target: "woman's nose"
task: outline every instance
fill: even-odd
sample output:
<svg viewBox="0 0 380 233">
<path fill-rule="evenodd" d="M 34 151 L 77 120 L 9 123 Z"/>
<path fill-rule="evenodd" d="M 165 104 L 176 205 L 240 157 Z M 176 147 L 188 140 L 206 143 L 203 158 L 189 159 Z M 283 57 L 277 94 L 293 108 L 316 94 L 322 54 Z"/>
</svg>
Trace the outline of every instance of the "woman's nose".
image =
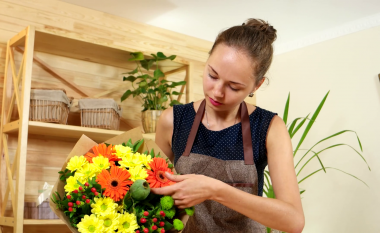
<svg viewBox="0 0 380 233">
<path fill-rule="evenodd" d="M 224 89 L 222 84 L 218 83 L 214 86 L 213 92 L 214 96 L 214 97 L 218 97 L 220 98 L 224 97 Z"/>
</svg>

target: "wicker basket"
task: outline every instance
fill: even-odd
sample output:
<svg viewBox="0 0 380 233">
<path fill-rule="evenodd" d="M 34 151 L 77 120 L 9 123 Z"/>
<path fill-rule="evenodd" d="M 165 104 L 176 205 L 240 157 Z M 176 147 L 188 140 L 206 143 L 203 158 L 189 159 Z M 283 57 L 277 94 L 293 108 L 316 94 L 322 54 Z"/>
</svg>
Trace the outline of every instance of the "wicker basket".
<svg viewBox="0 0 380 233">
<path fill-rule="evenodd" d="M 88 127 L 106 129 L 114 130 L 118 130 L 120 125 L 121 109 L 118 105 L 114 99 L 95 99 L 83 98 L 78 101 L 79 107 L 81 111 L 81 126 Z"/>
<path fill-rule="evenodd" d="M 30 97 L 30 105 L 29 120 L 34 121 L 46 122 L 63 124 L 67 124 L 67 121 L 70 107 L 72 100 L 66 96 L 65 90 L 61 89 L 42 89 L 32 89 Z"/>
</svg>

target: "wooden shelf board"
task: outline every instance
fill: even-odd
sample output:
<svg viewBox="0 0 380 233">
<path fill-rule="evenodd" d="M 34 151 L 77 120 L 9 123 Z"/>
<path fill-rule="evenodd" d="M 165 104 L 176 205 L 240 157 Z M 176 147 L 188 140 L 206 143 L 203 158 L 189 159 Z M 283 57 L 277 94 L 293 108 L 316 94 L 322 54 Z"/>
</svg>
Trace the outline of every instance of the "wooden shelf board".
<svg viewBox="0 0 380 233">
<path fill-rule="evenodd" d="M 66 138 L 73 139 L 74 141 L 78 140 L 83 134 L 97 142 L 102 142 L 106 141 L 111 138 L 119 135 L 125 132 L 124 131 L 112 130 L 101 129 L 85 127 L 78 126 L 49 123 L 33 121 L 29 121 L 29 134 L 36 135 L 50 136 L 62 138 Z M 4 126 L 4 129 L 9 129 L 3 131 L 6 133 L 18 133 L 18 120 L 10 123 Z M 143 134 L 144 139 L 148 139 L 155 140 L 155 134 L 149 133 L 151 134 Z"/>
<path fill-rule="evenodd" d="M 58 55 L 86 61 L 92 62 L 128 69 L 135 69 L 135 61 L 127 61 L 131 57 L 130 52 L 137 52 L 135 51 L 128 51 L 112 45 L 113 44 L 102 45 L 96 42 L 88 42 L 43 32 L 36 30 L 35 35 L 35 51 Z M 177 59 L 176 61 L 167 60 L 159 62 L 159 67 L 164 73 L 170 71 L 175 70 L 186 65 L 185 61 Z"/>
<path fill-rule="evenodd" d="M 65 223 L 60 219 L 24 219 L 24 225 L 65 225 Z"/>
</svg>

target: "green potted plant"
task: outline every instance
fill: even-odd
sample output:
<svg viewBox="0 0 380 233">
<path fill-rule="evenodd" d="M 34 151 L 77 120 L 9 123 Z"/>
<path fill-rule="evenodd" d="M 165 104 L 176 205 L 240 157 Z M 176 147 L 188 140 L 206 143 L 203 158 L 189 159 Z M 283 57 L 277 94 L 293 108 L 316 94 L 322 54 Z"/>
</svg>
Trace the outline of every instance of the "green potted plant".
<svg viewBox="0 0 380 233">
<path fill-rule="evenodd" d="M 158 62 L 165 60 L 174 60 L 177 55 L 166 56 L 161 52 L 157 52 L 157 54 L 151 54 L 153 58 L 147 58 L 140 52 L 130 53 L 131 57 L 129 61 L 136 61 L 136 67 L 133 71 L 126 73 L 128 77 L 123 77 L 123 81 L 130 81 L 133 89 L 125 91 L 120 100 L 123 101 L 131 95 L 134 97 L 140 97 L 143 101 L 142 118 L 142 122 L 145 133 L 154 133 L 155 131 L 158 120 L 163 110 L 167 109 L 169 98 L 170 100 L 169 106 L 181 103 L 174 99 L 173 96 L 183 94 L 173 90 L 174 87 L 185 85 L 186 81 L 175 82 L 164 79 L 165 75 L 159 68 Z M 151 75 L 151 68 L 154 67 L 153 75 Z"/>
<path fill-rule="evenodd" d="M 303 142 L 317 118 L 329 94 L 329 91 L 324 97 L 310 119 L 308 118 L 310 114 L 305 117 L 301 117 L 294 119 L 291 123 L 287 125 L 289 135 L 292 140 L 294 136 L 304 124 L 307 120 L 308 122 L 300 139 L 296 144 L 297 145 L 293 153 L 294 158 L 298 151 L 306 151 L 298 161 L 295 166 L 297 178 L 301 176 L 300 174 L 303 169 L 308 165 L 311 160 L 316 159 L 318 160 L 321 167 L 317 169 L 313 172 L 304 176 L 298 180 L 298 184 L 302 183 L 308 178 L 317 173 L 321 171 L 328 172 L 326 171 L 331 169 L 339 171 L 356 179 L 368 186 L 365 182 L 353 175 L 337 168 L 324 166 L 320 157 L 321 153 L 329 149 L 336 147 L 343 146 L 347 146 L 351 148 L 357 155 L 361 157 L 368 167 L 371 172 L 371 170 L 367 162 L 363 156 L 360 152 L 350 145 L 343 143 L 336 144 L 330 145 L 321 150 L 317 151 L 313 150 L 317 145 L 330 139 L 345 133 L 354 133 L 357 139 L 358 145 L 361 152 L 363 152 L 361 143 L 359 138 L 356 132 L 351 130 L 343 130 L 322 139 L 317 142 L 311 147 L 308 149 L 302 149 L 301 146 Z M 265 179 L 264 192 L 268 198 L 275 198 L 275 194 L 270 179 L 270 175 L 269 171 L 264 171 Z M 289 93 L 285 108 L 283 118 L 286 125 L 287 123 L 289 109 L 290 95 Z M 276 233 L 281 231 L 274 230 L 270 228 L 267 228 L 267 233 Z M 300 190 L 301 196 L 306 190 Z"/>
</svg>

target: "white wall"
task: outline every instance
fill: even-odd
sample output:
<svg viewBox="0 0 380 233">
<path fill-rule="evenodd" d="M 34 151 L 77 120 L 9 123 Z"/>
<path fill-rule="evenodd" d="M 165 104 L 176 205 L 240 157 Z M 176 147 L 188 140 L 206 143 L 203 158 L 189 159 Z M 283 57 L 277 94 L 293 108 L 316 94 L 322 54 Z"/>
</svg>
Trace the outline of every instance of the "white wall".
<svg viewBox="0 0 380 233">
<path fill-rule="evenodd" d="M 342 232 L 346 233 L 375 232 L 380 232 L 380 130 L 380 84 L 378 76 L 380 72 L 380 27 L 376 27 L 276 56 L 269 73 L 270 84 L 263 86 L 258 93 L 257 105 L 278 113 L 282 117 L 287 94 L 291 92 L 290 111 L 289 116 L 290 120 L 300 116 L 306 116 L 309 112 L 313 113 L 326 93 L 331 90 L 327 100 L 317 120 L 301 148 L 309 148 L 323 138 L 342 130 L 349 129 L 357 132 L 363 145 L 363 155 L 373 171 L 369 171 L 363 160 L 349 147 L 337 147 L 322 153 L 321 158 L 325 166 L 336 167 L 352 174 L 366 182 L 369 188 L 359 181 L 338 171 L 332 170 L 327 170 L 327 174 L 320 172 L 299 185 L 301 189 L 306 189 L 302 199 L 306 220 L 305 233 L 317 233 Z M 315 151 L 337 143 L 346 143 L 359 150 L 355 134 L 349 133 L 337 137 L 318 146 Z M 306 175 L 320 168 L 319 164 L 316 160 L 306 167 L 299 176 L 299 180 Z M 293 139 L 293 149 L 301 135 L 303 130 Z M 295 160 L 299 160 L 303 153 L 297 153 Z"/>
</svg>

